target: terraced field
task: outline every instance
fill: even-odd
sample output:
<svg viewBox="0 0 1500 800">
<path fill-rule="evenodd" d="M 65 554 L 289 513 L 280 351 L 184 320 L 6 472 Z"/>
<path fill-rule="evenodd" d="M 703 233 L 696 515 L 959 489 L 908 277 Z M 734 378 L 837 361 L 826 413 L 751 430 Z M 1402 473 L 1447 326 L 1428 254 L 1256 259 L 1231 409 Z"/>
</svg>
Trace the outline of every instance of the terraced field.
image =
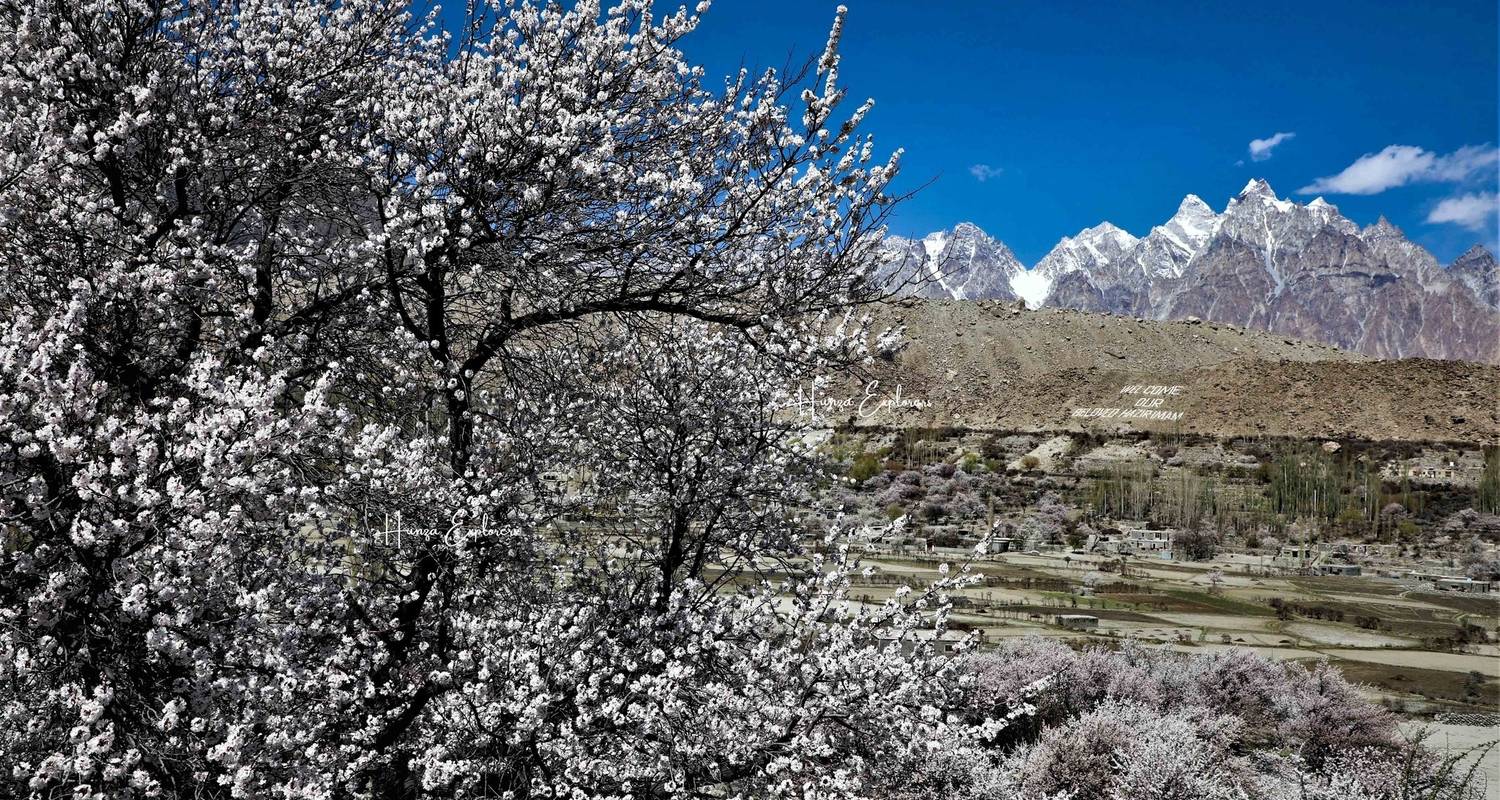
<svg viewBox="0 0 1500 800">
<path fill-rule="evenodd" d="M 1500 648 L 1485 643 L 1439 648 L 1431 642 L 1447 638 L 1466 624 L 1494 630 L 1500 625 L 1500 598 L 1434 593 L 1392 580 L 1372 578 L 1265 577 L 1230 557 L 1211 562 L 1132 565 L 1128 578 L 1098 577 L 1103 558 L 1070 554 L 1006 554 L 973 562 L 985 583 L 959 591 L 953 618 L 956 629 L 976 632 L 990 642 L 1013 636 L 1038 635 L 1068 639 L 1133 640 L 1181 650 L 1210 650 L 1245 646 L 1272 658 L 1299 660 L 1325 659 L 1396 708 L 1425 714 L 1449 710 L 1492 710 L 1500 706 Z M 877 555 L 870 558 L 876 573 L 854 593 L 862 599 L 879 603 L 898 586 L 937 576 L 939 558 Z M 1097 628 L 1079 631 L 1055 624 L 1058 614 L 1087 614 L 1100 618 Z M 1072 593 L 1091 572 L 1102 590 L 1092 597 Z M 1217 568 L 1224 576 L 1218 588 L 1209 586 L 1208 575 Z M 1292 611 L 1277 612 L 1273 599 Z"/>
</svg>

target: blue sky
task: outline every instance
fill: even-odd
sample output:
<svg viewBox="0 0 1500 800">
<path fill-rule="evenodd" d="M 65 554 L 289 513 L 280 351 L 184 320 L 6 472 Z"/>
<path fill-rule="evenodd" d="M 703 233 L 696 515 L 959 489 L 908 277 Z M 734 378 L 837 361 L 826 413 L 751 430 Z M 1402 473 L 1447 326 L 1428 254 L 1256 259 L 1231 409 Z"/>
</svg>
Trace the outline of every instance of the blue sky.
<svg viewBox="0 0 1500 800">
<path fill-rule="evenodd" d="M 1279 194 L 1306 202 L 1316 195 L 1297 193 L 1324 178 L 1325 197 L 1361 225 L 1384 214 L 1446 263 L 1475 242 L 1495 246 L 1496 144 L 1500 142 L 1496 1 L 1396 2 L 1325 0 L 1317 2 L 1076 2 L 843 0 L 849 8 L 840 66 L 852 106 L 868 95 L 878 103 L 867 123 L 879 148 L 905 147 L 900 189 L 930 184 L 896 213 L 894 232 L 913 236 L 969 220 L 1010 245 L 1024 263 L 1033 264 L 1061 237 L 1107 219 L 1139 236 L 1168 218 L 1186 193 L 1196 193 L 1218 210 L 1252 177 L 1265 177 Z M 718 0 L 682 47 L 713 74 L 733 73 L 740 65 L 773 66 L 817 55 L 837 3 L 817 0 Z M 1291 133 L 1255 160 L 1249 143 Z M 1379 155 L 1340 177 L 1365 154 Z"/>
</svg>

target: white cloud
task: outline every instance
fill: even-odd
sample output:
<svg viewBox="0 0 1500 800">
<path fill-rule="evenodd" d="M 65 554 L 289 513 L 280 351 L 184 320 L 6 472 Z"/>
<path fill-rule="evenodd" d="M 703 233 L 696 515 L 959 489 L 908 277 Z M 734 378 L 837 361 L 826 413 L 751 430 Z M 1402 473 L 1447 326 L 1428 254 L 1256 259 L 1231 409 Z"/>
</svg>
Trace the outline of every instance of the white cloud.
<svg viewBox="0 0 1500 800">
<path fill-rule="evenodd" d="M 1320 178 L 1300 189 L 1299 193 L 1374 194 L 1405 184 L 1419 182 L 1461 182 L 1478 172 L 1495 165 L 1500 157 L 1493 146 L 1465 146 L 1447 155 L 1440 155 L 1411 145 L 1389 145 L 1378 153 L 1365 154 L 1338 174 Z"/>
<path fill-rule="evenodd" d="M 1273 149 L 1282 142 L 1295 137 L 1295 132 L 1278 132 L 1267 138 L 1261 139 L 1253 139 L 1248 146 L 1250 156 L 1253 161 L 1263 161 L 1271 158 Z"/>
<path fill-rule="evenodd" d="M 1479 232 L 1484 232 L 1500 216 L 1500 203 L 1495 192 L 1481 192 L 1458 195 L 1444 199 L 1431 211 L 1426 219 L 1427 223 L 1452 223 Z"/>
<path fill-rule="evenodd" d="M 984 182 L 992 178 L 997 177 L 1003 172 L 1003 168 L 993 167 L 987 164 L 975 164 L 969 167 L 969 171 L 972 176 L 980 182 Z"/>
</svg>

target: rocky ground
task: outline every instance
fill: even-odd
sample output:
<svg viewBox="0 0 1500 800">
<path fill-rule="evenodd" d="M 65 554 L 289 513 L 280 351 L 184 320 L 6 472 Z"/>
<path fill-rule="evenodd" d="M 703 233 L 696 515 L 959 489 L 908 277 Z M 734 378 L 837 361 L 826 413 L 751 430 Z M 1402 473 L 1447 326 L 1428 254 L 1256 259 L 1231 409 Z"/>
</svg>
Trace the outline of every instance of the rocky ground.
<svg viewBox="0 0 1500 800">
<path fill-rule="evenodd" d="M 1428 359 L 1377 360 L 1329 346 L 1221 324 L 1191 320 L 1166 322 L 1051 308 L 1028 311 L 1015 302 L 921 300 L 909 298 L 880 309 L 878 323 L 904 325 L 908 340 L 901 352 L 877 360 L 860 382 L 827 390 L 818 411 L 834 423 L 881 427 L 945 426 L 996 430 L 1117 432 L 1139 430 L 1230 436 L 1271 436 L 1484 443 L 1500 440 L 1500 366 Z"/>
</svg>

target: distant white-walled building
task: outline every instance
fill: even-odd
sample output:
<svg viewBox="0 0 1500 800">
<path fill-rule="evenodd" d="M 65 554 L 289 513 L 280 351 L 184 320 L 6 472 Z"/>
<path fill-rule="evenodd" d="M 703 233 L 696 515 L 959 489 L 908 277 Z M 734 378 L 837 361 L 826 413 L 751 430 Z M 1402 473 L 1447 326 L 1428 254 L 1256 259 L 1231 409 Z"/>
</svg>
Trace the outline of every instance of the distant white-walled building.
<svg viewBox="0 0 1500 800">
<path fill-rule="evenodd" d="M 1318 544 L 1316 548 L 1319 552 L 1364 559 L 1390 559 L 1400 554 L 1400 545 L 1392 544 L 1357 542 L 1324 542 Z"/>
<path fill-rule="evenodd" d="M 1294 544 L 1282 546 L 1274 561 L 1280 566 L 1289 567 L 1305 567 L 1318 557 L 1318 552 L 1316 546 L 1309 544 Z"/>
<path fill-rule="evenodd" d="M 1425 572 L 1413 570 L 1406 573 L 1406 578 L 1428 584 L 1434 589 L 1442 591 L 1449 591 L 1471 593 L 1488 593 L 1494 590 L 1495 586 L 1492 582 L 1475 580 L 1467 576 L 1457 575 L 1450 575 L 1434 572 Z"/>
<path fill-rule="evenodd" d="M 1124 532 L 1125 542 L 1132 551 L 1139 554 L 1169 559 L 1172 557 L 1173 530 L 1156 531 L 1141 529 L 1131 529 Z"/>
<path fill-rule="evenodd" d="M 956 631 L 948 630 L 939 635 L 930 630 L 916 630 L 907 632 L 899 638 L 899 646 L 902 652 L 908 655 L 912 654 L 922 647 L 930 645 L 934 654 L 939 655 L 946 655 L 955 651 L 964 642 L 965 635 Z M 882 637 L 882 641 L 886 646 L 898 640 L 893 637 Z"/>
<path fill-rule="evenodd" d="M 1414 483 L 1465 486 L 1477 485 L 1483 474 L 1483 457 L 1470 453 L 1450 454 L 1425 455 L 1412 459 L 1395 460 L 1385 463 L 1382 468 L 1382 477 L 1393 481 L 1408 480 Z"/>
<path fill-rule="evenodd" d="M 1098 535 L 1091 538 L 1085 546 L 1087 550 L 1124 555 L 1140 555 L 1168 559 L 1172 558 L 1172 531 L 1155 531 L 1143 529 L 1127 529 L 1117 535 Z"/>
<path fill-rule="evenodd" d="M 1440 577 L 1434 584 L 1438 590 L 1471 593 L 1489 593 L 1492 589 L 1492 584 L 1487 581 L 1477 581 L 1468 577 L 1458 576 Z"/>
</svg>

